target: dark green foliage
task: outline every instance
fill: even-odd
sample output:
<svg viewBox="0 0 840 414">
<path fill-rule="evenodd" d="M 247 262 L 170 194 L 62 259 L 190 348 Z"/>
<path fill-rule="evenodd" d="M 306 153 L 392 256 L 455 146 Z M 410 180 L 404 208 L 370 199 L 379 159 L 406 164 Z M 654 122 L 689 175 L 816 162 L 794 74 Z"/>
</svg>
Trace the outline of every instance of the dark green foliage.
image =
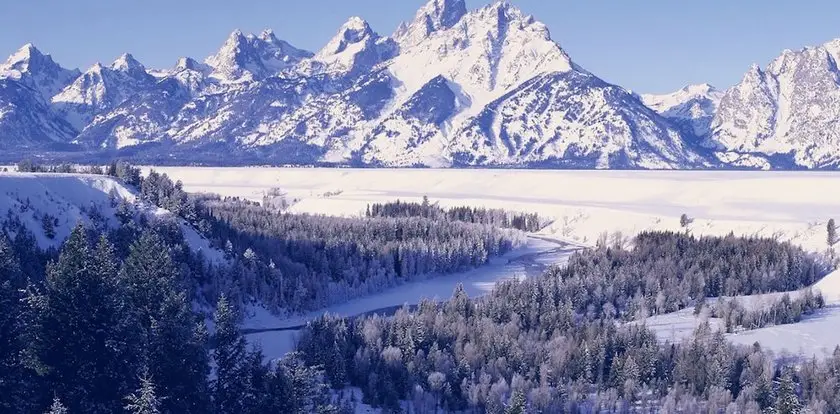
<svg viewBox="0 0 840 414">
<path fill-rule="evenodd" d="M 211 387 L 216 414 L 231 414 L 243 412 L 245 407 L 244 395 L 247 388 L 247 379 L 248 375 L 246 362 L 246 341 L 238 329 L 236 312 L 225 297 L 221 296 L 217 304 L 214 318 L 215 330 L 215 347 L 212 354 L 216 365 L 215 373 L 216 377 Z"/>
<path fill-rule="evenodd" d="M 449 301 L 439 304 L 424 301 L 414 310 L 402 309 L 389 319 L 376 316 L 346 320 L 327 316 L 309 324 L 301 336 L 298 347 L 308 365 L 329 366 L 342 377 L 330 378 L 333 386 L 341 389 L 347 382 L 364 390 L 364 402 L 394 410 L 400 401 L 410 401 L 415 412 L 432 412 L 438 407 L 447 412 L 614 412 L 646 407 L 648 412 L 721 412 L 728 409 L 738 412 L 795 406 L 795 400 L 830 413 L 840 407 L 840 399 L 834 396 L 840 388 L 840 347 L 832 360 L 804 369 L 796 393 L 790 394 L 790 385 L 773 387 L 781 371 L 776 358 L 758 348 L 739 348 L 726 341 L 722 332 L 713 332 L 708 323 L 701 326 L 692 337 L 676 344 L 663 344 L 643 325 L 618 323 L 607 305 L 594 309 L 600 290 L 626 290 L 621 283 L 590 282 L 599 278 L 614 277 L 624 272 L 642 280 L 641 292 L 662 292 L 649 286 L 672 283 L 676 275 L 714 256 L 716 271 L 733 270 L 725 276 L 738 277 L 734 269 L 736 259 L 750 263 L 737 268 L 772 270 L 776 264 L 803 261 L 794 274 L 804 284 L 814 264 L 789 245 L 757 239 L 698 239 L 676 234 L 642 234 L 633 252 L 606 248 L 574 257 L 572 265 L 580 274 L 555 269 L 538 278 L 501 283 L 489 296 L 469 301 L 458 288 Z M 787 283 L 775 283 L 767 280 L 768 289 L 786 287 Z M 806 293 L 803 299 L 817 304 L 819 298 Z M 583 282 L 602 287 L 589 291 Z M 583 306 L 576 301 L 582 297 L 591 302 Z"/>
<path fill-rule="evenodd" d="M 522 241 L 522 235 L 515 231 L 468 223 L 439 221 L 422 217 L 358 219 L 283 213 L 242 200 L 203 197 L 197 200 L 199 215 L 206 224 L 207 235 L 233 260 L 240 265 L 237 270 L 253 289 L 248 294 L 259 292 L 264 303 L 283 309 L 300 310 L 315 309 L 431 275 L 451 273 L 470 269 L 486 263 L 490 257 L 505 253 Z"/>
<path fill-rule="evenodd" d="M 0 412 L 14 412 L 18 410 L 24 411 L 30 403 L 30 390 L 32 374 L 24 365 L 21 358 L 24 349 L 25 317 L 24 312 L 23 293 L 26 283 L 21 272 L 17 257 L 5 235 L 0 232 L 0 397 Z"/>
<path fill-rule="evenodd" d="M 132 316 L 139 326 L 143 334 L 145 351 L 144 359 L 148 372 L 155 380 L 163 411 L 185 413 L 206 411 L 208 401 L 206 385 L 207 365 L 206 334 L 202 325 L 190 308 L 190 304 L 179 283 L 181 277 L 170 255 L 168 246 L 155 232 L 147 230 L 134 242 L 119 274 L 121 283 L 133 308 Z"/>
</svg>

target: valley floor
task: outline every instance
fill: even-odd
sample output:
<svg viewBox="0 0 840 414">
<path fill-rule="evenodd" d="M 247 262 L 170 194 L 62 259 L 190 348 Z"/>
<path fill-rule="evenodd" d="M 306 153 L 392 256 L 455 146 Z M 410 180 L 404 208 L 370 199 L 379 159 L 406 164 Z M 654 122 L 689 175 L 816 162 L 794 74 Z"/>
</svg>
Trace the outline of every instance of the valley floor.
<svg viewBox="0 0 840 414">
<path fill-rule="evenodd" d="M 840 216 L 840 192 L 832 191 L 840 176 L 835 172 L 646 171 L 468 170 L 418 169 L 222 168 L 154 167 L 182 181 L 186 190 L 194 192 L 204 191 L 259 200 L 271 189 L 280 189 L 293 204 L 291 211 L 335 215 L 363 215 L 367 204 L 398 199 L 417 201 L 424 196 L 444 206 L 466 205 L 494 207 L 538 213 L 555 221 L 540 233 L 550 239 L 531 239 L 526 249 L 557 249 L 551 239 L 580 245 L 594 245 L 605 233 L 609 242 L 628 238 L 644 230 L 688 231 L 696 235 L 757 235 L 791 242 L 815 253 L 826 252 L 826 223 L 831 218 Z M 781 354 L 821 355 L 832 352 L 840 337 L 833 328 L 840 322 L 840 276 L 834 273 L 816 285 L 830 303 L 827 307 L 799 324 L 771 327 L 729 335 L 736 343 L 751 344 L 757 341 Z M 329 309 L 344 316 L 418 300 L 422 297 L 447 297 L 459 280 L 477 279 L 465 283 L 471 296 L 490 289 L 501 271 L 508 278 L 524 272 L 525 264 L 516 261 L 501 265 L 495 264 L 472 272 L 404 287 Z M 658 316 L 646 322 L 665 339 L 675 339 L 689 334 L 699 321 L 689 309 L 674 314 Z M 276 355 L 292 346 L 292 332 L 252 334 L 251 339 L 261 341 L 268 354 Z M 543 265 L 561 261 L 564 249 L 551 254 L 543 252 L 529 257 Z M 266 319 L 276 328 L 276 318 L 263 318 L 256 315 L 250 319 L 248 328 L 268 327 L 262 321 Z M 686 214 L 693 220 L 686 230 L 680 226 L 680 214 Z"/>
</svg>

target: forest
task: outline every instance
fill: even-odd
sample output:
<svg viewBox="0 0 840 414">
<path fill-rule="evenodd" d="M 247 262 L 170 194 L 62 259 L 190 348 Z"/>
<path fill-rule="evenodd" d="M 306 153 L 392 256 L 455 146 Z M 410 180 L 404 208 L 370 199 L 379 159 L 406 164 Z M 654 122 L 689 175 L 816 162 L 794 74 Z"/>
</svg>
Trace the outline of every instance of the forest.
<svg viewBox="0 0 840 414">
<path fill-rule="evenodd" d="M 148 218 L 135 206 L 117 200 L 119 226 L 77 226 L 60 249 L 40 250 L 31 232 L 9 212 L 0 224 L 0 413 L 350 413 L 355 403 L 340 396 L 351 386 L 363 390 L 363 402 L 391 412 L 431 413 L 678 412 L 766 413 L 840 412 L 840 346 L 830 358 L 805 360 L 793 365 L 759 346 L 736 347 L 706 322 L 681 343 L 663 343 L 644 324 L 644 317 L 689 308 L 724 319 L 727 332 L 798 321 L 825 305 L 818 291 L 776 295 L 759 309 L 727 296 L 788 292 L 811 285 L 828 271 L 827 266 L 798 247 L 771 239 L 735 237 L 695 237 L 685 233 L 651 232 L 639 234 L 626 245 L 605 245 L 573 254 L 567 266 L 551 268 L 540 277 L 502 282 L 487 297 L 469 298 L 460 286 L 446 303 L 425 302 L 389 317 L 375 316 L 346 319 L 326 315 L 303 328 L 296 351 L 277 361 L 266 361 L 258 348 L 249 348 L 239 328 L 242 305 L 255 298 L 289 314 L 375 292 L 400 283 L 474 267 L 521 244 L 530 219 L 511 213 L 466 208 L 440 211 L 428 203 L 389 203 L 364 217 L 346 218 L 291 214 L 244 200 L 186 193 L 180 183 L 153 172 L 144 177 L 130 164 L 116 163 L 91 172 L 111 175 L 136 188 L 142 202 L 168 208 L 208 237 L 226 256 L 225 264 L 215 264 L 190 249 L 174 217 Z"/>
<path fill-rule="evenodd" d="M 307 366 L 295 353 L 271 364 L 265 363 L 259 349 L 249 349 L 238 327 L 239 319 L 236 308 L 221 294 L 212 319 L 215 334 L 210 335 L 203 315 L 194 311 L 188 293 L 191 263 L 177 260 L 182 245 L 168 241 L 172 234 L 165 227 L 150 223 L 127 232 L 103 234 L 82 226 L 76 227 L 59 252 L 39 252 L 23 229 L 18 228 L 13 242 L 5 233 L 0 233 L 0 413 L 124 413 L 141 414 L 164 413 L 337 413 L 350 412 L 351 408 L 328 393 L 321 369 Z M 50 259 L 44 267 L 39 259 Z M 37 259 L 35 267 L 27 261 Z"/>
</svg>

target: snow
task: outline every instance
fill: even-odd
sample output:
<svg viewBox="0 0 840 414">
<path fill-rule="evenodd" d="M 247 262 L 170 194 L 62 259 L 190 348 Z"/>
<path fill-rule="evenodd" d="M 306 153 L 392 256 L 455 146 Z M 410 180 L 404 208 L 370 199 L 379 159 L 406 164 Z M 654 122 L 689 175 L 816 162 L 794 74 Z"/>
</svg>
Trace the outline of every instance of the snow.
<svg viewBox="0 0 840 414">
<path fill-rule="evenodd" d="M 418 201 L 425 195 L 442 206 L 473 205 L 540 213 L 554 222 L 539 233 L 547 239 L 592 246 L 603 233 L 609 233 L 611 241 L 619 233 L 626 239 L 644 230 L 683 231 L 678 220 L 684 212 L 694 219 L 688 230 L 694 235 L 757 235 L 790 241 L 816 254 L 826 251 L 826 221 L 840 213 L 840 193 L 830 190 L 840 174 L 833 172 L 679 171 L 606 171 L 405 169 L 243 168 L 154 167 L 182 181 L 187 191 L 206 191 L 260 201 L 267 190 L 277 188 L 286 193 L 288 202 L 294 202 L 290 211 L 345 216 L 361 216 L 369 203 L 398 199 Z M 529 267 L 517 262 L 491 265 L 466 275 L 457 275 L 410 285 L 327 309 L 331 312 L 348 315 L 419 300 L 423 296 L 447 298 L 459 281 L 463 281 L 472 296 L 486 292 L 499 278 L 514 277 L 552 263 L 562 262 L 568 250 L 549 252 L 551 241 L 531 239 L 526 249 L 535 249 L 529 257 Z M 767 328 L 731 336 L 733 340 L 748 343 L 760 339 L 771 349 L 798 352 L 797 335 L 815 340 L 803 351 L 812 352 L 840 343 L 840 336 L 818 334 L 840 320 L 840 285 L 840 277 L 834 274 L 815 285 L 832 305 L 801 324 Z M 646 322 L 667 340 L 690 335 L 699 322 L 689 310 L 651 318 Z M 294 331 L 248 335 L 253 342 L 262 342 L 268 355 L 280 355 L 294 345 Z M 320 313 L 293 319 L 274 318 L 265 313 L 251 317 L 248 328 L 292 327 Z M 751 304 L 770 303 L 770 296 L 743 298 Z M 773 340 L 776 331 L 789 342 Z"/>
<path fill-rule="evenodd" d="M 836 328 L 840 322 L 840 269 L 827 275 L 812 287 L 813 291 L 819 291 L 826 300 L 826 307 L 816 311 L 813 315 L 805 316 L 800 323 L 773 326 L 752 330 L 726 334 L 726 338 L 735 344 L 744 345 L 752 345 L 757 342 L 764 348 L 771 350 L 778 356 L 799 356 L 804 358 L 829 356 L 840 343 L 840 332 Z M 676 312 L 647 318 L 644 322 L 646 326 L 653 330 L 661 340 L 675 342 L 690 337 L 693 332 L 704 320 L 708 320 L 713 330 L 724 329 L 722 319 L 694 315 L 692 307 Z M 784 293 L 738 296 L 739 302 L 748 309 L 753 310 L 770 305 Z M 805 289 L 788 293 L 792 298 L 797 298 Z M 711 298 L 708 303 L 714 303 L 717 299 Z"/>
<path fill-rule="evenodd" d="M 825 251 L 825 230 L 827 220 L 840 214 L 840 193 L 830 190 L 840 175 L 833 172 L 678 171 L 585 171 L 473 169 L 463 170 L 435 169 L 253 168 L 154 167 L 159 171 L 181 180 L 188 191 L 209 192 L 261 201 L 264 193 L 273 187 L 285 191 L 289 201 L 298 200 L 291 211 L 339 215 L 357 215 L 363 213 L 367 204 L 397 199 L 418 200 L 425 195 L 442 205 L 475 205 L 537 212 L 555 221 L 543 232 L 579 243 L 592 245 L 603 232 L 613 233 L 620 232 L 627 238 L 645 230 L 680 230 L 679 217 L 683 212 L 695 220 L 688 228 L 694 235 L 757 235 L 788 240 L 816 253 Z"/>
<path fill-rule="evenodd" d="M 34 173 L 0 172 L 0 214 L 5 216 L 8 211 L 21 219 L 24 224 L 34 235 L 41 248 L 59 247 L 78 223 L 96 224 L 91 213 L 95 208 L 104 218 L 107 226 L 113 228 L 119 225 L 116 215 L 116 203 L 110 202 L 113 197 L 117 202 L 124 200 L 130 203 L 138 202 L 136 194 L 113 178 L 99 175 Z M 187 243 L 194 251 L 202 253 L 211 263 L 220 263 L 225 260 L 223 253 L 210 245 L 209 241 L 201 236 L 191 227 L 179 219 L 179 223 Z M 139 213 L 156 217 L 164 217 L 172 215 L 167 210 L 139 203 Z M 46 235 L 41 221 L 45 213 L 55 217 L 58 223 L 55 227 L 55 237 L 51 238 Z"/>
</svg>

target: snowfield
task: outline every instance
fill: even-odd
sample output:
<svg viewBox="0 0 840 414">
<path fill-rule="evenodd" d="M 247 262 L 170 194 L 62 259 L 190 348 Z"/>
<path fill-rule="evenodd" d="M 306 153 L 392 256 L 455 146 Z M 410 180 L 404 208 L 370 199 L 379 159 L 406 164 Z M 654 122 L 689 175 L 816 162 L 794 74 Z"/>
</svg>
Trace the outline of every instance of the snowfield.
<svg viewBox="0 0 840 414">
<path fill-rule="evenodd" d="M 658 171 L 601 171 L 454 169 L 244 168 L 157 167 L 154 168 L 182 181 L 186 190 L 261 200 L 268 189 L 276 188 L 286 192 L 288 200 L 299 199 L 291 211 L 337 215 L 355 215 L 363 213 L 367 204 L 397 199 L 418 200 L 425 195 L 444 206 L 473 205 L 536 212 L 556 220 L 544 233 L 586 245 L 593 245 L 603 232 L 631 236 L 643 230 L 680 230 L 679 217 L 684 213 L 695 219 L 688 228 L 695 235 L 758 235 L 788 240 L 816 253 L 826 250 L 825 227 L 830 217 L 840 218 L 840 192 L 830 190 L 840 181 L 839 172 Z"/>
</svg>

